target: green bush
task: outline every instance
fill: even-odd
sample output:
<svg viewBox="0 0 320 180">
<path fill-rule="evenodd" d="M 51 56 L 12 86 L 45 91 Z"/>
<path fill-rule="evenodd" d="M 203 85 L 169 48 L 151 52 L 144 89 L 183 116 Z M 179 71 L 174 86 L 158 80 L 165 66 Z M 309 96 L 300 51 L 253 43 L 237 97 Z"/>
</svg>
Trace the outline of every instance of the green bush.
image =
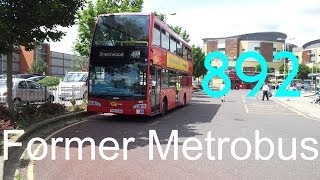
<svg viewBox="0 0 320 180">
<path fill-rule="evenodd" d="M 50 76 L 52 77 L 47 77 L 37 82 L 42 86 L 48 86 L 46 87 L 58 86 L 60 82 L 60 78 L 56 77 L 54 77 Z"/>
<path fill-rule="evenodd" d="M 36 121 L 39 116 L 37 112 L 37 106 L 35 105 L 25 105 L 21 103 L 19 104 L 15 104 L 13 111 L 11 111 L 11 117 L 13 122 L 17 123 L 19 128 L 24 128 Z"/>
<path fill-rule="evenodd" d="M 3 137 L 3 131 L 6 130 L 14 129 L 16 127 L 16 123 L 14 123 L 11 119 L 9 110 L 5 107 L 4 106 L 0 106 L 0 141 L 2 141 Z M 1 149 L 1 145 L 0 143 L 0 147 Z"/>
<path fill-rule="evenodd" d="M 6 108 L 7 107 L 0 106 L 0 143 L 3 138 L 3 131 L 6 130 L 11 129 L 20 128 L 24 129 L 29 126 L 40 121 L 60 115 L 66 114 L 67 112 L 65 106 L 61 104 L 51 103 L 46 103 L 39 105 L 34 105 L 30 104 L 26 105 L 27 104 L 15 104 L 14 109 L 11 111 Z M 83 109 L 79 107 L 75 110 L 80 111 Z M 1 148 L 1 143 L 0 146 Z"/>
<path fill-rule="evenodd" d="M 55 116 L 65 114 L 66 110 L 64 105 L 52 103 L 45 103 L 41 105 L 36 105 L 28 104 L 30 105 L 19 104 L 15 105 L 14 109 L 11 113 L 11 118 L 13 122 L 17 123 L 19 128 L 24 128 L 34 123 L 41 121 L 45 119 L 54 117 Z"/>
<path fill-rule="evenodd" d="M 37 112 L 42 115 L 49 115 L 49 116 L 53 115 L 57 115 L 62 114 L 66 112 L 65 107 L 64 105 L 55 103 L 44 103 L 46 104 L 42 104 L 39 108 L 38 106 Z"/>
</svg>

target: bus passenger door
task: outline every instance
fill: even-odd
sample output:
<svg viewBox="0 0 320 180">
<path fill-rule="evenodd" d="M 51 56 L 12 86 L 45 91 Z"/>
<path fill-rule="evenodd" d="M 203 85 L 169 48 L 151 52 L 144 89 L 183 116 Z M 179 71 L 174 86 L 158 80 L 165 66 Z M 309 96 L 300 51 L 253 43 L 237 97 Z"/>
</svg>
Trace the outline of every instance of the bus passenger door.
<svg viewBox="0 0 320 180">
<path fill-rule="evenodd" d="M 153 66 L 152 66 L 150 71 L 151 77 L 150 90 L 151 90 L 150 94 L 151 102 L 152 112 L 156 112 L 160 110 L 160 78 L 161 70 L 156 68 Z"/>
</svg>

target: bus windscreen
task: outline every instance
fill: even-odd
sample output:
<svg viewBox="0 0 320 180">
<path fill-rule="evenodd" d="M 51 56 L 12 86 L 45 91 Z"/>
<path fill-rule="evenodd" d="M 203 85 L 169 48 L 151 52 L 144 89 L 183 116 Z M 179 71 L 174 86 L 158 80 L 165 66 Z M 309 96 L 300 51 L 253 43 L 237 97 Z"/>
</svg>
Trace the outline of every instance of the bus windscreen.
<svg viewBox="0 0 320 180">
<path fill-rule="evenodd" d="M 112 46 L 127 45 L 131 45 L 129 44 L 135 45 L 139 43 L 147 44 L 149 35 L 149 30 L 150 16 L 146 15 L 111 15 L 107 16 L 100 16 L 97 23 L 96 30 L 94 37 L 93 46 Z"/>
<path fill-rule="evenodd" d="M 92 83 L 90 84 L 89 95 L 96 97 L 112 97 L 116 96 L 120 99 L 124 99 L 141 100 L 145 99 L 146 93 L 146 78 L 147 64 L 143 63 L 133 62 L 135 63 L 117 64 L 110 64 L 106 66 L 102 66 L 96 65 L 91 67 L 90 79 L 92 80 Z"/>
</svg>

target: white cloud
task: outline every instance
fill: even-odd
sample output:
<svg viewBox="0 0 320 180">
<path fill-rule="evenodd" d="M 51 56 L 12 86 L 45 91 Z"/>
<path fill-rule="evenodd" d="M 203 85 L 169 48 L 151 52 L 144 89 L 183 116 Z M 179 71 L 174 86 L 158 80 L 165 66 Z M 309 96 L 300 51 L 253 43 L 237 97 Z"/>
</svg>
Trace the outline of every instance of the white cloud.
<svg viewBox="0 0 320 180">
<path fill-rule="evenodd" d="M 66 33 L 66 36 L 63 36 L 61 40 L 56 42 L 50 42 L 50 50 L 53 51 L 60 52 L 64 53 L 73 54 L 73 44 L 75 43 L 78 33 L 78 27 L 79 26 L 75 25 L 69 28 L 60 28 L 58 29 Z"/>
<path fill-rule="evenodd" d="M 203 7 L 196 9 L 192 7 L 186 6 L 176 9 L 177 15 L 168 17 L 167 23 L 182 26 L 190 34 L 191 40 L 190 44 L 202 45 L 202 39 L 209 37 L 219 37 L 230 36 L 247 33 L 270 31 L 279 31 L 287 34 L 289 38 L 296 38 L 290 43 L 294 43 L 300 46 L 309 41 L 320 38 L 320 32 L 318 29 L 317 19 L 320 17 L 320 13 L 314 13 L 320 5 L 320 1 L 314 0 L 307 1 L 289 0 L 285 0 L 281 1 L 254 1 L 254 4 L 240 3 L 243 1 L 235 1 L 231 4 L 227 3 L 224 5 L 219 4 L 219 6 L 207 6 L 203 2 Z M 162 5 L 155 3 L 154 7 L 162 7 Z M 158 11 L 162 9 L 155 8 L 151 11 L 157 10 Z M 164 12 L 167 9 L 163 9 Z"/>
<path fill-rule="evenodd" d="M 290 42 L 300 46 L 309 41 L 320 38 L 319 26 L 317 21 L 320 17 L 320 1 L 316 0 L 301 1 L 299 0 L 278 0 L 258 1 L 254 0 L 234 1 L 204 1 L 198 0 L 197 4 L 194 3 L 197 1 L 179 0 L 172 1 L 170 0 L 144 0 L 144 5 L 143 12 L 151 12 L 156 11 L 160 13 L 169 13 L 176 12 L 176 16 L 167 16 L 167 23 L 181 26 L 190 34 L 191 40 L 190 44 L 202 45 L 202 39 L 209 37 L 219 37 L 230 36 L 247 33 L 271 31 L 279 31 L 287 34 L 289 38 L 296 38 Z M 77 36 L 77 26 L 62 29 L 67 32 L 67 36 L 63 37 L 61 42 L 51 43 L 51 49 L 54 51 L 72 53 L 72 48 Z"/>
</svg>

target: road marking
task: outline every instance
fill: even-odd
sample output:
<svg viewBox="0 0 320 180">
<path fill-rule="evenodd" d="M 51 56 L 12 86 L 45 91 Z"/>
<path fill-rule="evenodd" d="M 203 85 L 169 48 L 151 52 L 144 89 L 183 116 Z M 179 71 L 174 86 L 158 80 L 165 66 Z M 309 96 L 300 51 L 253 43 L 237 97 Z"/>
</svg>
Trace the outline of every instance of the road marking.
<svg viewBox="0 0 320 180">
<path fill-rule="evenodd" d="M 35 162 L 34 160 L 30 160 L 29 165 L 28 163 L 27 174 L 28 180 L 34 180 L 34 168 Z M 45 137 L 45 141 L 47 141 L 51 138 L 56 134 L 66 129 L 79 124 L 90 120 L 82 120 L 84 121 L 77 122 L 75 123 L 58 130 L 54 132 L 46 138 Z M 33 154 L 36 155 L 38 154 L 42 146 L 42 144 L 40 144 L 36 149 Z"/>
<path fill-rule="evenodd" d="M 245 109 L 245 110 L 248 115 L 248 107 L 247 107 L 245 99 L 243 95 L 242 96 L 242 97 Z"/>
<path fill-rule="evenodd" d="M 282 105 L 286 107 L 292 111 L 295 112 L 300 115 L 304 116 L 306 118 L 313 120 L 319 121 L 319 120 L 308 116 L 303 113 L 299 111 L 284 104 L 278 100 L 274 99 L 275 103 L 276 101 L 277 103 Z"/>
<path fill-rule="evenodd" d="M 156 121 L 156 122 L 148 124 L 149 125 L 154 125 L 160 123 L 160 121 Z"/>
<path fill-rule="evenodd" d="M 244 96 L 242 95 L 243 102 L 246 103 Z"/>
<path fill-rule="evenodd" d="M 248 109 L 246 104 L 244 104 L 247 115 L 248 113 Z"/>
<path fill-rule="evenodd" d="M 250 111 L 250 114 L 254 114 L 267 115 L 275 115 L 275 114 L 280 115 L 284 115 L 291 116 L 289 115 L 296 116 L 298 115 L 295 113 L 278 113 L 264 112 Z"/>
</svg>

